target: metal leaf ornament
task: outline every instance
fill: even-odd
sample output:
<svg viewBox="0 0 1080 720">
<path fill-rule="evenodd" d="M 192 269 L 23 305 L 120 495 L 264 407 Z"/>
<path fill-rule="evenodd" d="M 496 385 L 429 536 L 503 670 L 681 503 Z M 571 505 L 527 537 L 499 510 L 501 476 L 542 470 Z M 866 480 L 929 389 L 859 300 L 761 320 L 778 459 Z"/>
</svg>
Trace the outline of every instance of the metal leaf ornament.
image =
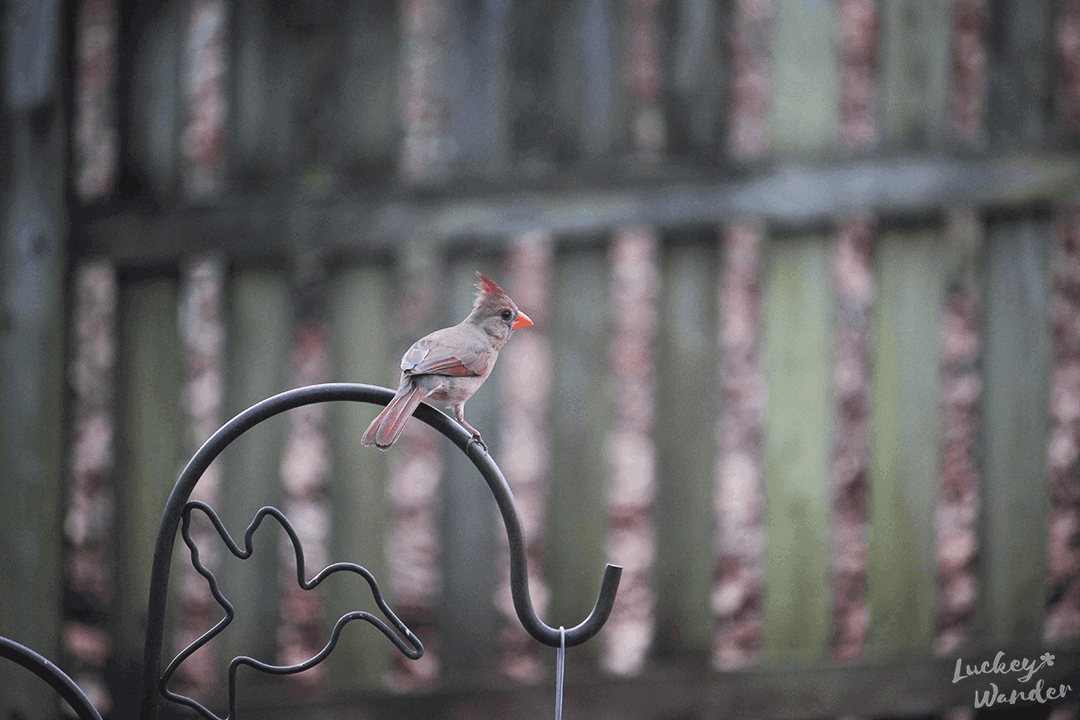
<svg viewBox="0 0 1080 720">
<path fill-rule="evenodd" d="M 268 505 L 259 510 L 245 532 L 243 550 L 236 544 L 213 509 L 200 501 L 190 501 L 184 506 L 181 531 L 182 537 L 190 552 L 192 565 L 207 581 L 212 595 L 225 612 L 225 617 L 179 653 L 170 663 L 160 678 L 159 691 L 170 701 L 190 707 L 208 720 L 236 720 L 236 679 L 239 666 L 244 665 L 269 674 L 284 675 L 302 672 L 322 662 L 334 649 L 346 624 L 356 620 L 364 620 L 377 628 L 407 657 L 416 661 L 424 652 L 421 642 L 393 612 L 386 602 L 372 574 L 362 566 L 352 563 L 334 563 L 322 569 L 309 582 L 306 577 L 303 549 L 299 537 L 282 512 Z M 246 655 L 238 655 L 231 660 L 228 669 L 228 716 L 222 718 L 194 699 L 171 691 L 168 687 L 170 679 L 184 661 L 225 629 L 236 616 L 233 606 L 221 591 L 217 578 L 200 560 L 199 550 L 190 532 L 192 512 L 197 510 L 206 516 L 232 554 L 243 561 L 253 554 L 253 536 L 268 515 L 278 522 L 288 535 L 295 553 L 297 584 L 304 590 L 312 590 L 330 575 L 341 572 L 355 573 L 365 579 L 370 587 L 375 602 L 382 613 L 396 629 L 397 633 L 379 617 L 360 610 L 347 613 L 337 620 L 327 643 L 321 651 L 304 662 L 285 666 L 267 664 Z"/>
</svg>

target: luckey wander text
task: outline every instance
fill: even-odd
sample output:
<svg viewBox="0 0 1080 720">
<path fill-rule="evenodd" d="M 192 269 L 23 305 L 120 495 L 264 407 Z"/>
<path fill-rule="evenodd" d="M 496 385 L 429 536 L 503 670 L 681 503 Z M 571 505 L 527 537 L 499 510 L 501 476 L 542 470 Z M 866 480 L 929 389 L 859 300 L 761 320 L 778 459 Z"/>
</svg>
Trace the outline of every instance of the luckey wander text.
<svg viewBox="0 0 1080 720">
<path fill-rule="evenodd" d="M 973 676 L 992 675 L 1008 676 L 1013 675 L 1016 682 L 1029 683 L 1039 671 L 1054 664 L 1054 655 L 1047 652 L 1037 659 L 1020 658 L 1005 662 L 1003 652 L 998 652 L 993 661 L 988 660 L 974 665 L 963 663 L 962 658 L 957 658 L 953 679 L 954 684 Z M 1067 684 L 1047 685 L 1043 679 L 1039 677 L 1033 686 L 1011 690 L 1001 687 L 995 682 L 990 682 L 988 687 L 975 688 L 974 708 L 986 708 L 1002 705 L 1014 705 L 1018 703 L 1042 703 L 1063 698 L 1073 689 Z"/>
</svg>

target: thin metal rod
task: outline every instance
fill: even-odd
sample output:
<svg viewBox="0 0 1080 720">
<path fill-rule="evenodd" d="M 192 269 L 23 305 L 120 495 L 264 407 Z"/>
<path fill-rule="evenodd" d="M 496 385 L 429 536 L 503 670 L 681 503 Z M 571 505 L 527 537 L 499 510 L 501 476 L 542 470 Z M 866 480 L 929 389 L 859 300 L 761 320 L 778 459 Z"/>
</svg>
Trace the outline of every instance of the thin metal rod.
<svg viewBox="0 0 1080 720">
<path fill-rule="evenodd" d="M 74 681 L 54 664 L 36 652 L 10 639 L 0 637 L 0 658 L 11 660 L 32 672 L 51 686 L 71 707 L 81 720 L 102 720 L 101 715 Z"/>
<path fill-rule="evenodd" d="M 175 537 L 190 496 L 198 481 L 214 459 L 242 434 L 265 420 L 291 409 L 324 402 L 347 401 L 387 405 L 394 395 L 392 390 L 376 386 L 350 383 L 329 383 L 293 389 L 268 398 L 243 411 L 223 426 L 196 452 L 179 477 L 167 502 L 159 528 L 153 557 L 147 618 L 140 717 L 144 720 L 155 720 L 165 628 L 169 573 Z M 473 461 L 492 491 L 505 525 L 509 544 L 511 593 L 516 612 L 525 630 L 536 640 L 551 647 L 560 646 L 560 631 L 543 623 L 537 616 L 529 594 L 523 529 L 511 491 L 501 471 L 488 453 L 472 440 L 472 434 L 444 413 L 422 402 L 414 415 L 446 436 Z M 605 570 L 596 604 L 586 620 L 565 632 L 565 647 L 583 644 L 598 632 L 610 616 L 621 575 L 621 567 L 608 564 Z"/>
<path fill-rule="evenodd" d="M 510 549 L 510 585 L 512 598 L 516 613 L 525 630 L 535 639 L 548 646 L 558 648 L 562 640 L 560 630 L 547 625 L 536 615 L 529 592 L 526 553 L 523 527 L 515 505 L 512 492 L 503 474 L 490 455 L 475 443 L 470 443 L 471 435 L 448 417 L 439 413 L 453 424 L 453 433 L 443 430 L 444 434 L 460 446 L 477 467 L 492 491 L 505 525 Z M 588 617 L 578 625 L 565 630 L 565 648 L 580 645 L 596 635 L 606 622 L 612 611 L 622 572 L 621 566 L 606 564 L 597 599 Z"/>
</svg>

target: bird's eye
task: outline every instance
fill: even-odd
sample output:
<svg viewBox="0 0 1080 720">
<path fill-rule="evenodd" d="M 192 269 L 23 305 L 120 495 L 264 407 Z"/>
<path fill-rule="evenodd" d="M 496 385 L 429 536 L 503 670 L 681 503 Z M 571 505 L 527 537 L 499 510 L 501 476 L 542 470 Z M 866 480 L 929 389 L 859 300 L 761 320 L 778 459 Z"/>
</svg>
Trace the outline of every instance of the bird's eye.
<svg viewBox="0 0 1080 720">
<path fill-rule="evenodd" d="M 500 314 L 500 316 L 504 321 L 508 322 L 512 319 L 513 315 L 512 311 L 508 309 L 504 309 Z"/>
</svg>

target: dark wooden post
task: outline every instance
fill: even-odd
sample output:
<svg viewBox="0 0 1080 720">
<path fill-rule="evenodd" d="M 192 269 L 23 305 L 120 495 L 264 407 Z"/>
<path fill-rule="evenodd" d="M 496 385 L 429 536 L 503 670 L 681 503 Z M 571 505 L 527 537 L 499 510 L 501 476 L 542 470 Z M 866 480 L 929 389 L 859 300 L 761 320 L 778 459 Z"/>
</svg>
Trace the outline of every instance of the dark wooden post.
<svg viewBox="0 0 1080 720">
<path fill-rule="evenodd" d="M 63 83 L 66 52 L 65 3 L 60 0 L 11 0 L 3 11 L 3 114 L 0 130 L 4 159 L 0 171 L 2 225 L 0 231 L 0 576 L 4 583 L 4 601 L 0 605 L 0 634 L 24 644 L 52 659 L 59 651 L 62 456 L 64 344 L 64 294 L 68 229 L 65 200 L 66 142 Z M 34 676 L 7 667 L 0 675 L 0 718 L 56 717 L 57 701 Z"/>
</svg>

